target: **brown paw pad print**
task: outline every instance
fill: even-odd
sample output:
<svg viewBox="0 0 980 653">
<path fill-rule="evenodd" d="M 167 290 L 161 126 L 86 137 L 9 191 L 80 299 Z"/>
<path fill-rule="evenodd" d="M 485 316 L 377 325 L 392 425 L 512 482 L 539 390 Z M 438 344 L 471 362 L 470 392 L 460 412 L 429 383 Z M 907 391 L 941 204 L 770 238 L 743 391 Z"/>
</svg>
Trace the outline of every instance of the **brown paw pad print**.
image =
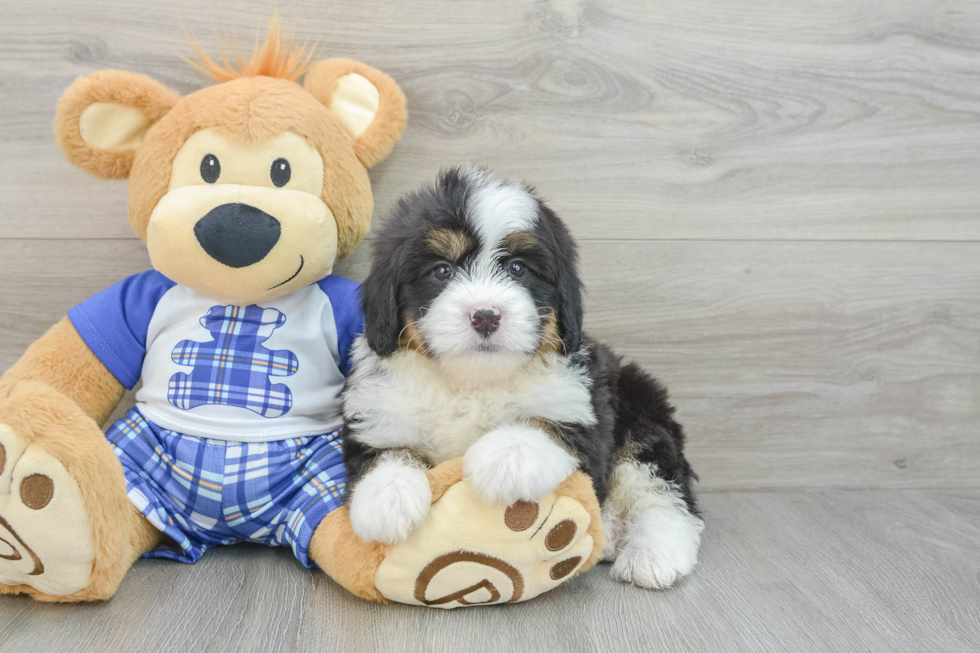
<svg viewBox="0 0 980 653">
<path fill-rule="evenodd" d="M 62 462 L 49 452 L 42 443 L 24 438 L 8 425 L 0 423 L 0 580 L 6 586 L 25 585 L 50 596 L 66 596 L 83 589 L 89 584 L 99 551 L 95 544 L 93 529 L 78 482 L 68 471 Z M 55 439 L 63 437 L 66 443 L 74 443 L 74 435 L 67 432 L 49 436 Z"/>
<path fill-rule="evenodd" d="M 4 552 L 0 554 L 0 559 L 13 562 L 17 562 L 25 559 L 25 554 L 34 566 L 27 573 L 33 577 L 44 573 L 44 565 L 38 556 L 4 517 L 0 515 L 0 543 Z M 35 510 L 41 510 L 49 504 L 54 495 L 54 482 L 45 474 L 34 473 L 21 480 L 19 493 L 22 503 L 28 508 Z M 0 475 L 4 473 L 7 463 L 7 453 L 5 447 L 0 443 Z"/>
<path fill-rule="evenodd" d="M 28 476 L 21 481 L 20 488 L 20 493 L 21 499 L 26 506 L 35 510 L 40 510 L 47 506 L 50 502 L 54 495 L 54 483 L 48 476 L 36 473 Z"/>
<path fill-rule="evenodd" d="M 537 522 L 541 507 L 535 502 L 519 501 L 506 509 L 504 517 L 505 524 L 512 530 L 518 532 L 526 531 Z M 544 538 L 545 547 L 552 552 L 557 552 L 564 549 L 573 542 L 578 531 L 578 526 L 570 519 L 564 519 L 551 526 Z M 571 574 L 579 565 L 582 561 L 581 556 L 575 556 L 555 563 L 551 568 L 549 574 L 552 579 L 557 581 Z M 547 519 L 539 526 L 539 530 L 546 525 Z"/>
<path fill-rule="evenodd" d="M 28 573 L 32 576 L 44 574 L 44 565 L 36 553 L 27 544 L 8 521 L 0 516 L 0 541 L 11 549 L 11 553 L 0 555 L 0 558 L 16 562 L 23 559 L 22 551 L 28 555 L 33 563 L 33 569 Z M 49 504 L 54 494 L 54 484 L 50 478 L 42 474 L 33 474 L 23 479 L 20 484 L 20 496 L 24 505 L 34 510 L 42 509 Z M 2 473 L 5 453 L 0 445 L 0 473 Z M 4 538 L 3 534 L 8 535 L 13 541 Z"/>
<path fill-rule="evenodd" d="M 440 606 L 455 602 L 464 606 L 521 601 L 527 581 L 519 570 L 504 560 L 488 554 L 469 550 L 458 550 L 438 556 L 429 562 L 415 579 L 414 598 L 423 605 Z M 579 527 L 572 519 L 555 520 L 550 517 L 553 506 L 541 521 L 541 506 L 536 502 L 518 501 L 504 511 L 503 520 L 508 529 L 516 533 L 528 533 L 528 540 L 540 539 L 550 555 L 558 555 L 576 541 Z M 577 555 L 552 563 L 547 572 L 552 581 L 559 581 L 573 573 L 582 564 L 583 556 Z M 444 586 L 459 587 L 458 578 L 455 583 L 449 578 L 460 576 L 465 568 L 465 575 L 474 580 L 453 591 L 445 591 Z"/>
<path fill-rule="evenodd" d="M 374 575 L 375 586 L 384 598 L 398 602 L 446 609 L 459 607 L 511 603 L 532 599 L 567 581 L 586 565 L 597 545 L 591 532 L 593 513 L 575 496 L 589 489 L 588 478 L 574 478 L 539 501 L 519 501 L 508 507 L 489 502 L 466 480 L 451 485 L 431 507 L 428 517 L 406 541 L 390 548 Z"/>
<path fill-rule="evenodd" d="M 524 588 L 524 579 L 518 570 L 504 561 L 486 554 L 469 551 L 455 551 L 438 557 L 425 567 L 416 580 L 414 595 L 417 600 L 426 605 L 441 605 L 456 601 L 463 605 L 473 605 L 483 603 L 497 603 L 501 597 L 501 592 L 490 577 L 502 574 L 510 583 L 512 589 L 508 602 L 520 601 Z M 427 598 L 426 593 L 434 578 L 442 571 L 457 563 L 470 563 L 487 567 L 497 573 L 487 574 L 487 577 L 462 589 L 457 590 L 434 599 Z"/>
</svg>

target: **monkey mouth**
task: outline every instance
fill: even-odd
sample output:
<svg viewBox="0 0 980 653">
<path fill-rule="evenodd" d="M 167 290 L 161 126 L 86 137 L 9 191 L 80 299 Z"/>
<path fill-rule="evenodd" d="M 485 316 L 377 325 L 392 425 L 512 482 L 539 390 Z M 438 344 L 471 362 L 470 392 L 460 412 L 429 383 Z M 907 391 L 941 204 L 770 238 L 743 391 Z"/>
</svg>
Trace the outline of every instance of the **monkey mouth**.
<svg viewBox="0 0 980 653">
<path fill-rule="evenodd" d="M 291 281 L 298 276 L 300 272 L 303 268 L 305 263 L 304 258 L 301 254 L 300 256 L 300 263 L 298 268 L 295 273 L 285 280 L 267 289 L 267 290 L 271 290 L 279 287 Z"/>
</svg>

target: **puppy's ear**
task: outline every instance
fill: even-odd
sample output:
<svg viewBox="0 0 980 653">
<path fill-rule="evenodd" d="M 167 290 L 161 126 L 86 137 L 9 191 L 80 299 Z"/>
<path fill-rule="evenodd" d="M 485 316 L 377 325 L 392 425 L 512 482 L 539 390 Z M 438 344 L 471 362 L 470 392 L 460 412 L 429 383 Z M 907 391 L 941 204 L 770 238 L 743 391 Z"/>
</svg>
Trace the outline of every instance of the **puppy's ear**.
<svg viewBox="0 0 980 653">
<path fill-rule="evenodd" d="M 565 270 L 559 282 L 559 299 L 558 324 L 559 336 L 562 341 L 566 355 L 578 350 L 581 345 L 583 333 L 583 314 L 581 285 L 573 263 L 570 270 Z"/>
<path fill-rule="evenodd" d="M 384 159 L 401 136 L 407 120 L 406 100 L 402 91 L 391 78 L 378 70 L 359 62 L 346 59 L 330 59 L 317 62 L 306 73 L 304 87 L 337 116 L 355 140 L 355 153 L 365 167 L 370 167 Z"/>
<path fill-rule="evenodd" d="M 398 266 L 393 256 L 383 256 L 381 252 L 376 250 L 370 273 L 361 287 L 363 309 L 365 317 L 365 334 L 368 344 L 375 353 L 382 357 L 389 356 L 398 349 L 398 340 L 402 325 L 397 296 L 399 280 Z"/>
<path fill-rule="evenodd" d="M 541 204 L 543 216 L 551 229 L 554 240 L 557 268 L 556 286 L 558 298 L 557 318 L 558 334 L 562 342 L 565 354 L 571 354 L 580 348 L 583 336 L 583 311 L 582 288 L 577 271 L 577 248 L 574 240 L 562 220 L 545 205 Z"/>
<path fill-rule="evenodd" d="M 54 127 L 56 139 L 69 161 L 88 173 L 107 179 L 122 179 L 128 177 L 137 148 L 142 143 L 149 128 L 172 109 L 179 99 L 178 95 L 152 79 L 135 73 L 117 70 L 103 70 L 75 80 L 58 102 Z"/>
</svg>

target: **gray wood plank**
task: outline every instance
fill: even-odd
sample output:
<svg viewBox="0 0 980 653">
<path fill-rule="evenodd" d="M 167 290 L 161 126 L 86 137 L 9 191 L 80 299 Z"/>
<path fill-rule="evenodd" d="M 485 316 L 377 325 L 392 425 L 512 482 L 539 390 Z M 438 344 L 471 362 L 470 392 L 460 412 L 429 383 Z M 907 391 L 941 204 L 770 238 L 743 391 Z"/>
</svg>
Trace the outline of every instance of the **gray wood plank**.
<svg viewBox="0 0 980 653">
<path fill-rule="evenodd" d="M 638 360 L 668 383 L 690 436 L 692 459 L 709 489 L 773 487 L 923 487 L 978 486 L 980 453 L 980 348 L 980 252 L 975 244 L 931 243 L 617 243 L 584 243 L 583 268 L 590 299 L 586 309 L 588 328 L 623 354 Z"/>
<path fill-rule="evenodd" d="M 0 649 L 22 651 L 165 651 L 195 649 L 214 651 L 511 651 L 889 651 L 975 651 L 980 645 L 980 533 L 974 516 L 980 511 L 980 490 L 711 493 L 702 497 L 707 524 L 701 562 L 695 574 L 668 592 L 645 591 L 612 582 L 604 564 L 553 592 L 525 604 L 448 612 L 401 606 L 374 606 L 353 598 L 321 574 L 303 569 L 286 551 L 244 546 L 215 550 L 193 567 L 165 561 L 139 561 L 111 602 L 94 606 L 46 605 L 15 597 L 0 597 Z"/>
<path fill-rule="evenodd" d="M 585 238 L 980 240 L 980 158 L 980 4 L 966 0 L 895 2 L 868 0 L 787 4 L 773 0 L 694 0 L 680 4 L 663 0 L 523 0 L 502 5 L 494 0 L 418 2 L 363 1 L 282 7 L 298 26 L 299 37 L 320 40 L 324 55 L 358 57 L 391 73 L 407 91 L 411 117 L 404 141 L 372 175 L 380 208 L 448 164 L 475 160 L 535 183 Z M 74 77 L 107 67 L 129 68 L 152 76 L 186 94 L 206 82 L 176 55 L 189 53 L 180 24 L 206 44 L 215 25 L 225 25 L 247 45 L 268 11 L 266 0 L 206 3 L 37 0 L 29 3 L 4 0 L 0 30 L 0 192 L 4 237 L 132 237 L 123 218 L 126 185 L 92 180 L 62 161 L 50 131 L 56 98 Z"/>
<path fill-rule="evenodd" d="M 794 487 L 978 487 L 980 403 L 980 243 L 917 243 L 643 242 L 587 241 L 582 244 L 583 274 L 588 289 L 587 329 L 663 379 L 670 388 L 690 437 L 689 454 L 707 490 Z M 0 325 L 6 336 L 0 344 L 0 370 L 11 364 L 36 337 L 73 305 L 124 276 L 149 266 L 145 251 L 136 241 L 0 240 Z M 361 280 L 367 270 L 367 249 L 362 248 L 337 271 Z"/>
</svg>

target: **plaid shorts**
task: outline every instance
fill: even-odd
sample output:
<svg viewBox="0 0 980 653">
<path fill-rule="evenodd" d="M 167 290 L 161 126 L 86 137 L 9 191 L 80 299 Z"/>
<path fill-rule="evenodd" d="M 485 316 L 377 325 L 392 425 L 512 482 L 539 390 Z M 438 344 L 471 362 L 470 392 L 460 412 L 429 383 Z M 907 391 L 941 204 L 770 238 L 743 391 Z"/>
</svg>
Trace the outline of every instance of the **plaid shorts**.
<svg viewBox="0 0 980 653">
<path fill-rule="evenodd" d="M 172 539 L 145 556 L 167 558 L 194 564 L 210 547 L 245 542 L 291 547 L 297 559 L 307 567 L 313 567 L 307 551 L 315 528 L 328 513 L 342 505 L 346 479 L 339 431 L 323 435 L 270 442 L 231 442 L 187 436 L 162 428 L 147 421 L 135 407 L 107 430 L 106 436 L 123 466 L 130 500 L 151 523 Z"/>
</svg>

